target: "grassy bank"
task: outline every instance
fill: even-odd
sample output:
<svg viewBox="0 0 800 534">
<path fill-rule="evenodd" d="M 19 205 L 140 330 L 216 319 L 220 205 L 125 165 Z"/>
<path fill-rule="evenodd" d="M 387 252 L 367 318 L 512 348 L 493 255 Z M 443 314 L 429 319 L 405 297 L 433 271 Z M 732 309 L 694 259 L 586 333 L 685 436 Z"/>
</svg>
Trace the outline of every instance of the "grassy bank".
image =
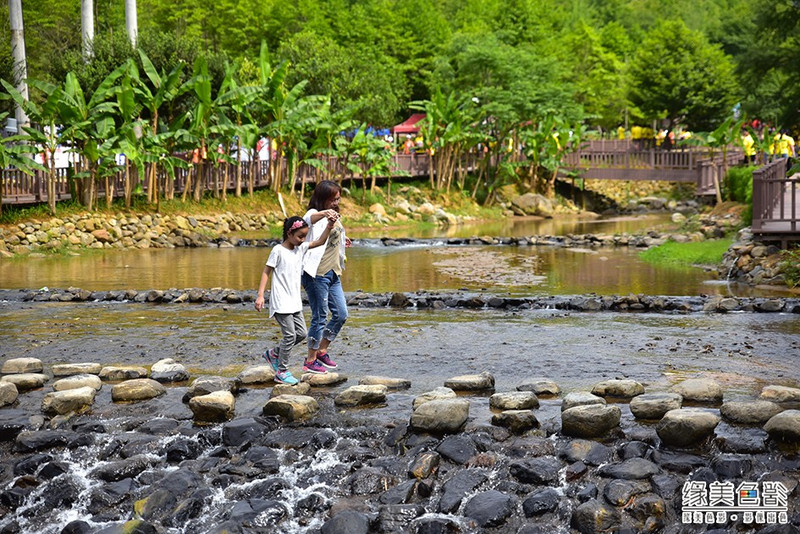
<svg viewBox="0 0 800 534">
<path fill-rule="evenodd" d="M 664 264 L 677 266 L 708 265 L 716 265 L 720 263 L 723 255 L 733 242 L 733 238 L 724 238 L 724 239 L 682 243 L 670 241 L 658 246 L 649 249 L 640 253 L 639 257 L 645 261 L 656 264 Z"/>
</svg>

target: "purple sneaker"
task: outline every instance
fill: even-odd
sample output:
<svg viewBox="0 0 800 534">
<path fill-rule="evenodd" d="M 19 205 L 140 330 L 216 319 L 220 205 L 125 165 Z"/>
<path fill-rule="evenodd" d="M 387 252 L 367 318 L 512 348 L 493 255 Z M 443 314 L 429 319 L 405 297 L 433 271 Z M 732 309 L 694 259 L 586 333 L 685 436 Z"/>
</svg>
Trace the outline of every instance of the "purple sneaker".
<svg viewBox="0 0 800 534">
<path fill-rule="evenodd" d="M 329 369 L 336 369 L 338 366 L 330 357 L 327 352 L 322 354 L 318 354 L 316 360 L 320 363 L 325 367 Z"/>
<path fill-rule="evenodd" d="M 263 358 L 272 366 L 273 370 L 277 373 L 279 369 L 279 362 L 278 358 L 274 353 L 274 349 L 270 349 L 263 354 Z"/>
<path fill-rule="evenodd" d="M 327 373 L 327 369 L 316 359 L 312 362 L 305 362 L 303 366 L 303 372 L 318 374 L 322 374 Z"/>
</svg>

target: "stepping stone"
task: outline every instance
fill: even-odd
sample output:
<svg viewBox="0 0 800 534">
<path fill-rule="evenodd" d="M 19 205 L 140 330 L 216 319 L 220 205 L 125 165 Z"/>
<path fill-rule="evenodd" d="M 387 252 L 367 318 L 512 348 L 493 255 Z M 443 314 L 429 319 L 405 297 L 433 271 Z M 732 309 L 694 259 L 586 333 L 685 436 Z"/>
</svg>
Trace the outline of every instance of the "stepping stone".
<svg viewBox="0 0 800 534">
<path fill-rule="evenodd" d="M 18 391 L 25 391 L 40 388 L 48 381 L 48 376 L 43 374 L 35 373 L 22 373 L 18 374 L 14 374 L 6 375 L 0 378 L 0 381 L 8 382 L 14 384 Z"/>
<path fill-rule="evenodd" d="M 699 378 L 695 379 L 688 379 L 672 387 L 671 391 L 681 395 L 684 401 L 689 401 L 701 403 L 720 403 L 723 399 L 723 391 L 721 385 L 717 382 L 710 379 Z"/>
<path fill-rule="evenodd" d="M 131 379 L 115 385 L 112 388 L 112 399 L 114 402 L 135 401 L 148 400 L 157 397 L 166 393 L 166 388 L 160 383 L 154 380 L 147 378 L 142 378 L 138 379 Z"/>
<path fill-rule="evenodd" d="M 359 381 L 359 385 L 383 385 L 390 389 L 407 389 L 411 387 L 411 381 L 406 379 L 386 377 L 382 376 L 364 376 Z"/>
<path fill-rule="evenodd" d="M 561 389 L 553 380 L 543 377 L 533 377 L 527 379 L 515 388 L 519 391 L 531 391 L 539 397 L 544 396 L 557 396 L 561 394 Z"/>
<path fill-rule="evenodd" d="M 573 407 L 591 405 L 606 405 L 607 403 L 605 399 L 587 392 L 573 392 L 566 395 L 562 401 L 561 410 L 562 412 Z"/>
<path fill-rule="evenodd" d="M 457 398 L 457 394 L 452 389 L 444 387 L 437 387 L 436 389 L 419 395 L 413 400 L 413 409 L 416 410 L 421 405 L 427 402 L 434 400 L 452 399 Z"/>
<path fill-rule="evenodd" d="M 240 372 L 238 376 L 239 381 L 244 385 L 257 384 L 269 384 L 274 382 L 275 373 L 273 367 L 270 365 L 260 365 L 249 367 Z"/>
<path fill-rule="evenodd" d="M 312 373 L 305 373 L 301 375 L 301 381 L 309 383 L 313 387 L 329 387 L 338 385 L 347 381 L 349 377 L 335 372 L 327 372 L 322 374 Z"/>
<path fill-rule="evenodd" d="M 97 391 L 94 387 L 88 386 L 72 389 L 49 393 L 42 399 L 42 411 L 49 415 L 66 415 L 70 413 L 78 413 L 85 410 L 91 406 L 95 397 Z"/>
<path fill-rule="evenodd" d="M 228 391 L 216 391 L 208 394 L 196 396 L 189 400 L 189 406 L 194 416 L 195 421 L 202 422 L 220 422 L 229 420 L 233 417 L 235 409 L 235 399 L 232 393 Z"/>
<path fill-rule="evenodd" d="M 561 412 L 562 426 L 562 433 L 569 436 L 584 438 L 602 437 L 613 429 L 619 426 L 621 411 L 618 406 L 594 404 L 573 407 Z"/>
<path fill-rule="evenodd" d="M 630 408 L 635 418 L 647 420 L 660 420 L 668 411 L 681 408 L 682 404 L 682 396 L 676 393 L 655 393 L 639 395 L 631 399 L 630 404 Z"/>
<path fill-rule="evenodd" d="M 34 358 L 15 358 L 4 361 L 0 373 L 5 374 L 42 373 L 43 367 L 41 360 Z"/>
<path fill-rule="evenodd" d="M 62 377 L 83 374 L 99 375 L 102 369 L 101 364 L 97 363 L 88 362 L 86 363 L 57 364 L 52 366 L 52 370 L 54 377 Z"/>
<path fill-rule="evenodd" d="M 487 372 L 473 375 L 462 375 L 451 378 L 445 381 L 444 386 L 455 391 L 481 391 L 494 390 L 495 384 L 495 380 L 493 375 Z"/>
<path fill-rule="evenodd" d="M 234 378 L 217 376 L 201 376 L 196 378 L 183 397 L 183 402 L 187 402 L 192 398 L 196 396 L 205 395 L 217 391 L 228 391 L 235 395 L 238 393 L 240 384 L 238 379 Z"/>
<path fill-rule="evenodd" d="M 0 407 L 10 405 L 14 403 L 18 397 L 18 391 L 16 385 L 10 382 L 0 381 Z"/>
<path fill-rule="evenodd" d="M 307 395 L 311 389 L 311 385 L 306 382 L 300 382 L 295 385 L 282 384 L 278 383 L 273 386 L 270 396 L 272 398 L 282 395 Z"/>
<path fill-rule="evenodd" d="M 150 378 L 162 383 L 183 382 L 189 380 L 189 374 L 183 365 L 174 361 L 171 357 L 157 362 L 151 367 Z"/>
<path fill-rule="evenodd" d="M 773 439 L 791 442 L 800 442 L 800 410 L 786 410 L 772 417 L 764 426 L 764 430 L 766 430 Z"/>
<path fill-rule="evenodd" d="M 600 382 L 594 385 L 591 391 L 592 394 L 602 397 L 631 398 L 643 394 L 645 390 L 643 385 L 636 381 L 628 379 L 613 379 Z"/>
<path fill-rule="evenodd" d="M 135 379 L 145 378 L 148 376 L 148 372 L 146 368 L 138 366 L 107 366 L 102 368 L 99 375 L 102 380 L 115 381 Z"/>
<path fill-rule="evenodd" d="M 514 392 L 493 393 L 490 398 L 490 408 L 501 410 L 528 410 L 540 407 L 536 394 L 531 391 L 518 391 Z"/>
<path fill-rule="evenodd" d="M 725 420 L 732 423 L 743 424 L 758 424 L 763 425 L 776 415 L 782 412 L 784 408 L 773 402 L 762 400 L 754 401 L 733 401 L 725 402 L 720 408 L 720 413 Z"/>
<path fill-rule="evenodd" d="M 507 410 L 492 416 L 492 424 L 498 426 L 504 427 L 515 433 L 521 433 L 534 428 L 539 428 L 539 422 L 532 410 L 522 409 L 524 410 Z"/>
<path fill-rule="evenodd" d="M 763 388 L 759 399 L 779 403 L 800 402 L 800 388 L 796 388 L 777 385 L 768 385 Z"/>
<path fill-rule="evenodd" d="M 667 412 L 658 424 L 656 428 L 658 435 L 667 446 L 684 447 L 695 445 L 713 435 L 714 431 L 721 419 L 715 414 L 700 408 L 682 408 Z"/>
<path fill-rule="evenodd" d="M 334 402 L 337 406 L 354 406 L 374 404 L 382 404 L 386 402 L 386 396 L 388 388 L 384 385 L 357 385 L 348 388 L 340 393 L 335 397 Z"/>
<path fill-rule="evenodd" d="M 271 399 L 263 407 L 263 415 L 277 415 L 291 422 L 308 418 L 313 416 L 320 410 L 317 402 L 313 397 L 302 395 L 281 395 Z"/>
<path fill-rule="evenodd" d="M 454 399 L 447 399 L 431 400 L 420 405 L 412 412 L 410 424 L 413 429 L 436 433 L 455 433 L 464 425 L 469 415 L 469 400 L 456 398 Z"/>
<path fill-rule="evenodd" d="M 62 391 L 71 389 L 75 389 L 83 387 L 92 387 L 95 391 L 99 391 L 102 387 L 102 381 L 98 376 L 91 374 L 81 374 L 77 375 L 72 375 L 55 381 L 52 386 L 55 391 Z"/>
</svg>

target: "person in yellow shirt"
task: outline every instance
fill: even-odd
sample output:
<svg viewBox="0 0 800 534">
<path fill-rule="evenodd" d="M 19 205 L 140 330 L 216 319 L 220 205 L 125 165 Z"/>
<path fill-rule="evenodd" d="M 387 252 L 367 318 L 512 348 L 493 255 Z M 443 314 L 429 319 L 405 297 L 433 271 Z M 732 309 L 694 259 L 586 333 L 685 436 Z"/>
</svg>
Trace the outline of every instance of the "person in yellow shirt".
<svg viewBox="0 0 800 534">
<path fill-rule="evenodd" d="M 745 131 L 745 134 L 741 137 L 742 145 L 744 150 L 745 160 L 748 163 L 753 163 L 756 151 L 754 139 L 749 131 Z"/>
<path fill-rule="evenodd" d="M 795 141 L 785 130 L 774 136 L 775 154 L 781 157 L 787 158 L 790 157 L 794 157 L 795 153 Z"/>
<path fill-rule="evenodd" d="M 617 129 L 617 139 L 620 140 L 624 140 L 626 137 L 625 130 L 624 128 L 621 124 Z"/>
</svg>

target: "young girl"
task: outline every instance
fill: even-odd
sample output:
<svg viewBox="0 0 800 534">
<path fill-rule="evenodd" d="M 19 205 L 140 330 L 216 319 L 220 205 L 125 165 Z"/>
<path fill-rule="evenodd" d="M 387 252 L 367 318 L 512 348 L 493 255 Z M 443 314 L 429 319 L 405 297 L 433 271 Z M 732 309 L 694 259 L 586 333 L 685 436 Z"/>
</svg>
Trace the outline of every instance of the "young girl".
<svg viewBox="0 0 800 534">
<path fill-rule="evenodd" d="M 275 371 L 275 382 L 293 385 L 299 382 L 287 368 L 289 355 L 293 347 L 303 341 L 306 336 L 306 327 L 302 311 L 301 286 L 300 281 L 303 268 L 303 259 L 308 250 L 324 244 L 338 216 L 334 210 L 326 210 L 325 216 L 328 220 L 327 227 L 319 238 L 309 243 L 304 242 L 309 231 L 308 224 L 300 217 L 290 217 L 284 221 L 282 243 L 273 247 L 262 273 L 255 306 L 257 311 L 261 311 L 265 304 L 264 294 L 269 277 L 272 276 L 269 304 L 270 316 L 274 316 L 280 326 L 283 338 L 278 346 L 265 352 L 264 357 L 272 366 Z M 307 360 L 304 370 L 311 370 Z"/>
</svg>

